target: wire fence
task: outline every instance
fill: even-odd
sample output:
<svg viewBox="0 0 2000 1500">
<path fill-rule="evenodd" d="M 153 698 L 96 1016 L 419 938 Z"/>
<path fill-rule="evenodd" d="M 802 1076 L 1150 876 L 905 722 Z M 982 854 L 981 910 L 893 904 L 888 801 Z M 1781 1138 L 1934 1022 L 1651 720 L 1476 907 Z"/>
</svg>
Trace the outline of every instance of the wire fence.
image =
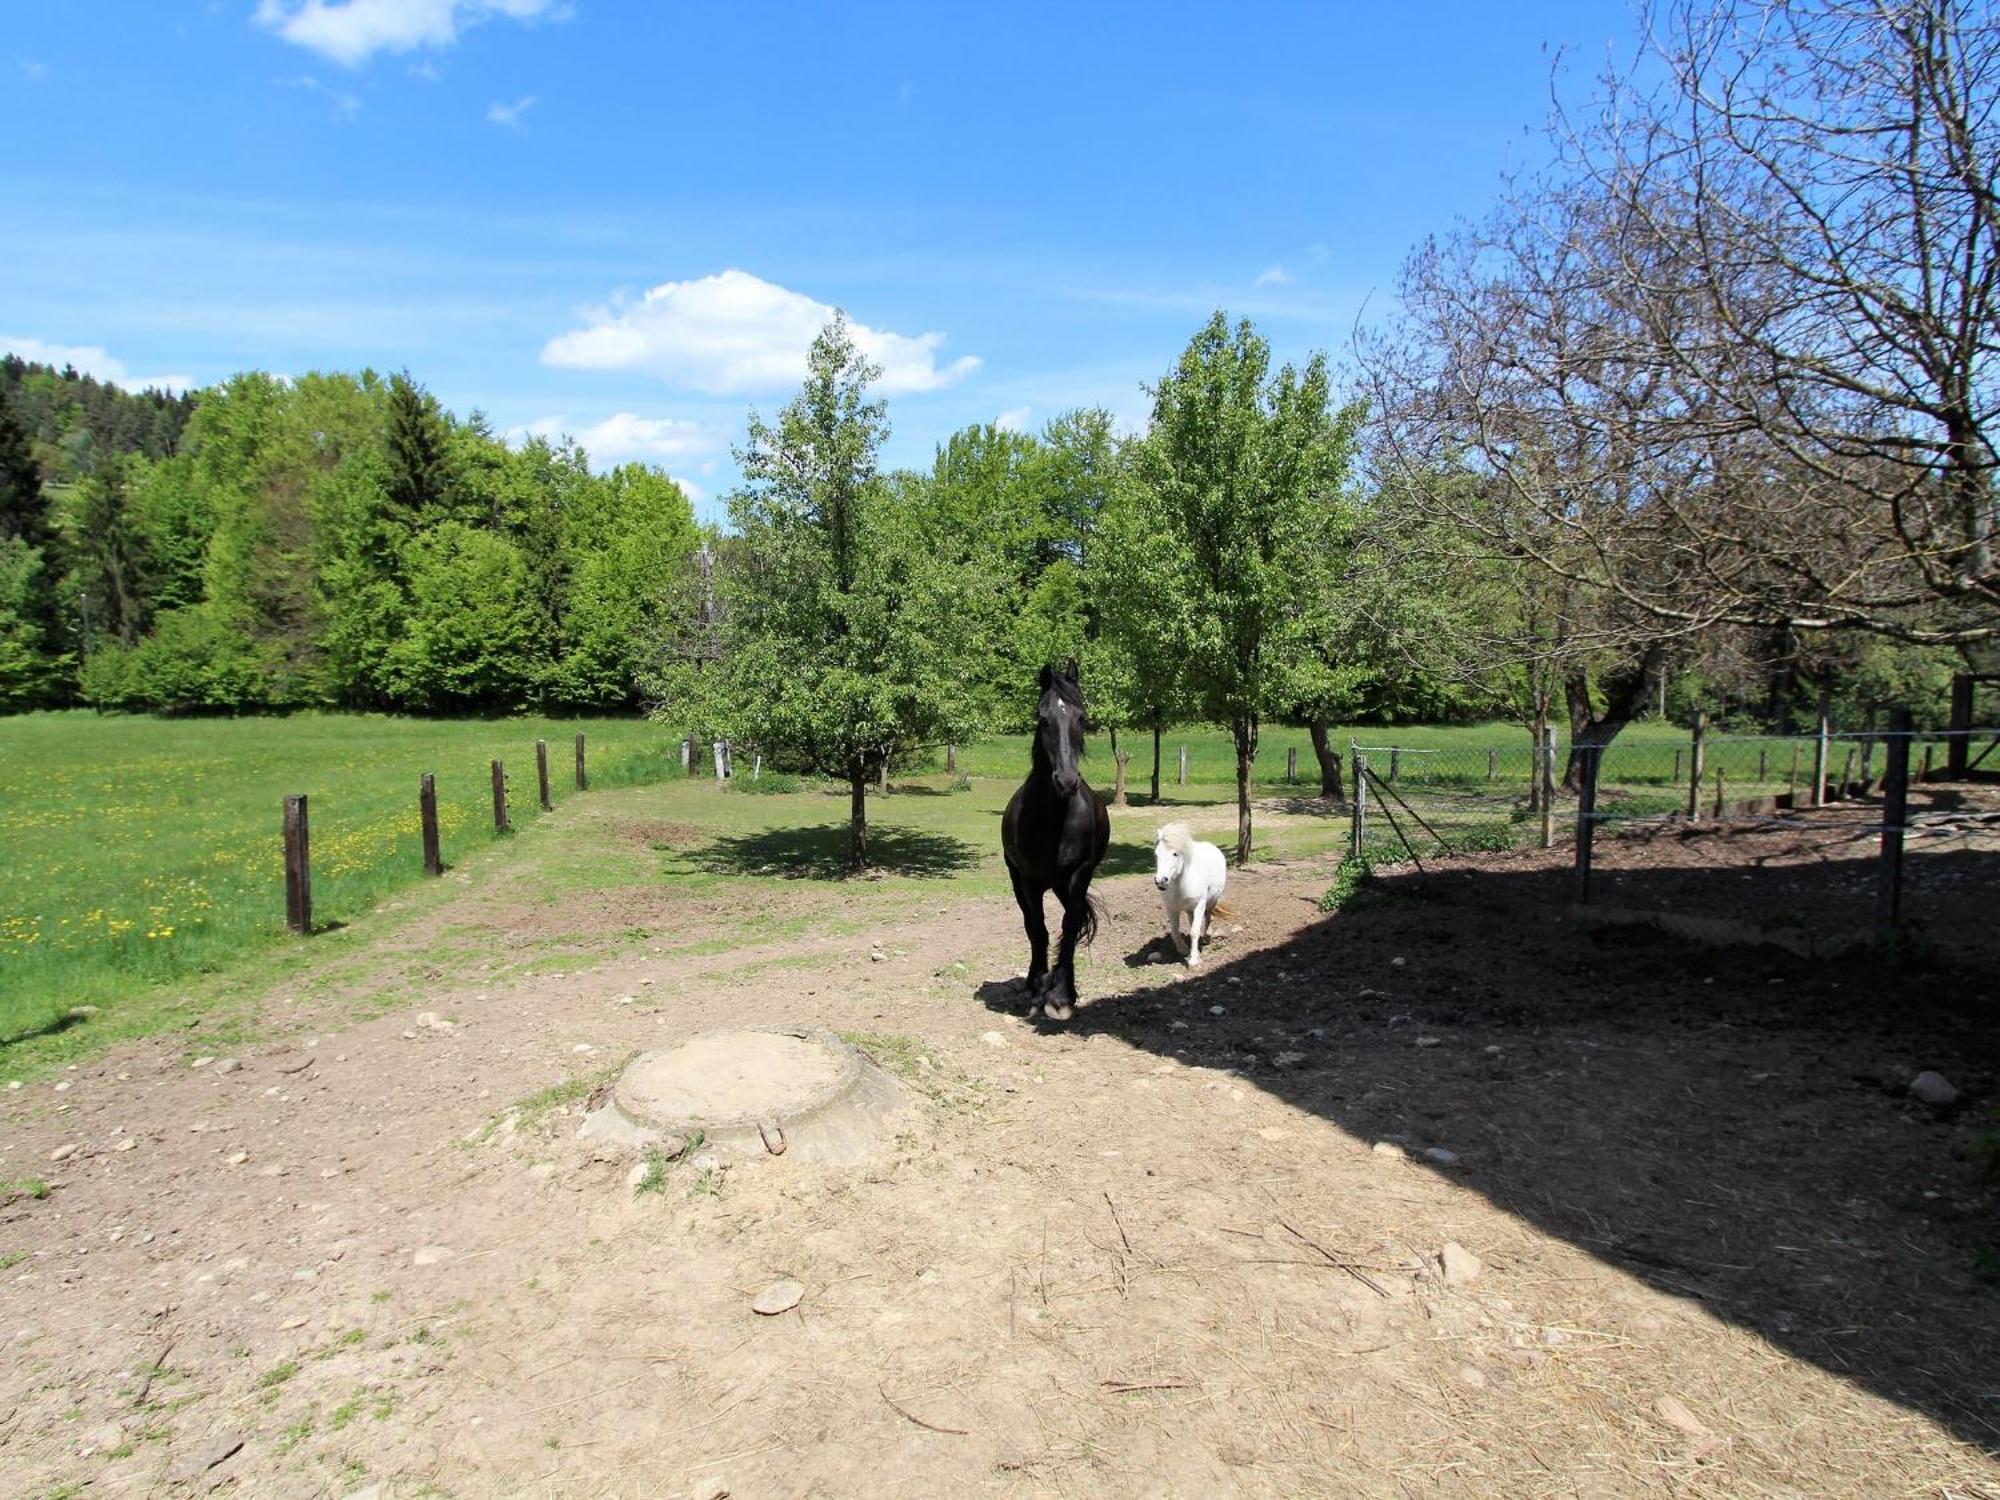
<svg viewBox="0 0 2000 1500">
<path fill-rule="evenodd" d="M 1993 896 L 2000 888 L 2000 730 L 1964 721 L 1980 698 L 1963 694 L 1950 728 L 1918 730 L 1897 710 L 1888 729 L 1837 730 L 1827 723 L 1804 735 L 1717 734 L 1699 722 L 1679 740 L 1657 732 L 1616 738 L 1607 746 L 1563 746 L 1554 738 L 1448 747 L 1352 743 L 1349 854 L 1370 863 L 1415 866 L 1449 854 L 1572 846 L 1568 900 L 1594 921 L 1645 923 L 1716 941 L 1769 942 L 1801 952 L 1833 953 L 1858 943 L 1911 940 L 2000 959 L 2000 926 Z"/>
</svg>

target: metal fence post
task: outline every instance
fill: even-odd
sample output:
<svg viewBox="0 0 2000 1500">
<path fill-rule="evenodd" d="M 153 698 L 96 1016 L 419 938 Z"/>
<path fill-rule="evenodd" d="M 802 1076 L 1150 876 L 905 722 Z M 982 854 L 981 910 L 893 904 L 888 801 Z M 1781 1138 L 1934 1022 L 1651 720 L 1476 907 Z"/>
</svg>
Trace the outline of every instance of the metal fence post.
<svg viewBox="0 0 2000 1500">
<path fill-rule="evenodd" d="M 1814 750 L 1814 763 L 1810 805 L 1816 809 L 1825 805 L 1830 753 L 1830 693 L 1823 689 L 1819 697 Z"/>
<path fill-rule="evenodd" d="M 1901 918 L 1904 831 L 1906 822 L 1911 718 L 1908 708 L 1900 707 L 1892 711 L 1885 778 L 1878 901 L 1878 925 L 1885 934 L 1894 930 Z"/>
<path fill-rule="evenodd" d="M 1365 837 L 1366 799 L 1366 761 L 1357 748 L 1351 747 L 1351 766 L 1354 794 L 1351 808 L 1350 829 L 1350 856 L 1357 859 L 1362 857 Z"/>
</svg>

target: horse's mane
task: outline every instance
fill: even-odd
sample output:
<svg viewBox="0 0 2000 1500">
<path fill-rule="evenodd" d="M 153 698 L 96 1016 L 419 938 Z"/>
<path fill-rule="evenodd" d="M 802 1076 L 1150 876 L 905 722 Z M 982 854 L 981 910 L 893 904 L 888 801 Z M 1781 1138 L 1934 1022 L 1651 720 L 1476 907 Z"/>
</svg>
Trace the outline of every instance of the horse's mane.
<svg viewBox="0 0 2000 1500">
<path fill-rule="evenodd" d="M 1158 832 L 1157 841 L 1163 844 L 1172 852 L 1188 858 L 1191 854 L 1194 841 L 1191 826 L 1182 822 L 1174 822 L 1161 827 Z"/>
</svg>

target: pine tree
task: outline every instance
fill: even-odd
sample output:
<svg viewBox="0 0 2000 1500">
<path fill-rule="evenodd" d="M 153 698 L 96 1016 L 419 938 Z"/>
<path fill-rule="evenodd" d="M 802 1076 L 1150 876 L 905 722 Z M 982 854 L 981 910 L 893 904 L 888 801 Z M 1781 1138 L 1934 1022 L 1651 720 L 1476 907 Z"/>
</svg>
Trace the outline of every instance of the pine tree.
<svg viewBox="0 0 2000 1500">
<path fill-rule="evenodd" d="M 388 476 L 386 485 L 389 514 L 413 529 L 447 517 L 456 487 L 449 435 L 435 399 L 403 373 L 391 377 L 387 433 Z"/>
<path fill-rule="evenodd" d="M 0 538 L 17 538 L 36 548 L 45 548 L 51 537 L 48 502 L 42 488 L 40 475 L 30 452 L 27 435 L 14 415 L 4 396 L 0 396 Z"/>
</svg>

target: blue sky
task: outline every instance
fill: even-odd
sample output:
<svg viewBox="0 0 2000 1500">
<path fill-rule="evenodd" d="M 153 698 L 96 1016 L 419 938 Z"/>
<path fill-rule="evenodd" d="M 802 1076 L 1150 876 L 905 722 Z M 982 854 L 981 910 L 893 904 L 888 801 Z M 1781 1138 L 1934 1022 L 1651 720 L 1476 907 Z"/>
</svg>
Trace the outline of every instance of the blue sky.
<svg viewBox="0 0 2000 1500">
<path fill-rule="evenodd" d="M 925 464 L 940 437 L 976 420 L 1037 427 L 1067 407 L 1100 403 L 1131 424 L 1147 409 L 1144 392 L 1213 308 L 1253 317 L 1284 358 L 1345 348 L 1356 319 L 1388 306 L 1399 261 L 1419 238 L 1489 204 L 1504 170 L 1537 163 L 1557 52 L 1567 92 L 1633 51 L 1633 16 L 1619 0 L 1367 5 L 711 4 L 552 0 L 0 0 L 0 129 L 12 147 L 0 169 L 0 341 L 29 354 L 65 353 L 115 379 L 213 381 L 241 369 L 408 369 L 458 412 L 480 407 L 501 431 L 575 431 L 601 460 L 654 461 L 690 484 L 712 514 L 748 409 L 782 404 L 822 309 L 844 307 L 888 372 L 893 463 Z"/>
</svg>

